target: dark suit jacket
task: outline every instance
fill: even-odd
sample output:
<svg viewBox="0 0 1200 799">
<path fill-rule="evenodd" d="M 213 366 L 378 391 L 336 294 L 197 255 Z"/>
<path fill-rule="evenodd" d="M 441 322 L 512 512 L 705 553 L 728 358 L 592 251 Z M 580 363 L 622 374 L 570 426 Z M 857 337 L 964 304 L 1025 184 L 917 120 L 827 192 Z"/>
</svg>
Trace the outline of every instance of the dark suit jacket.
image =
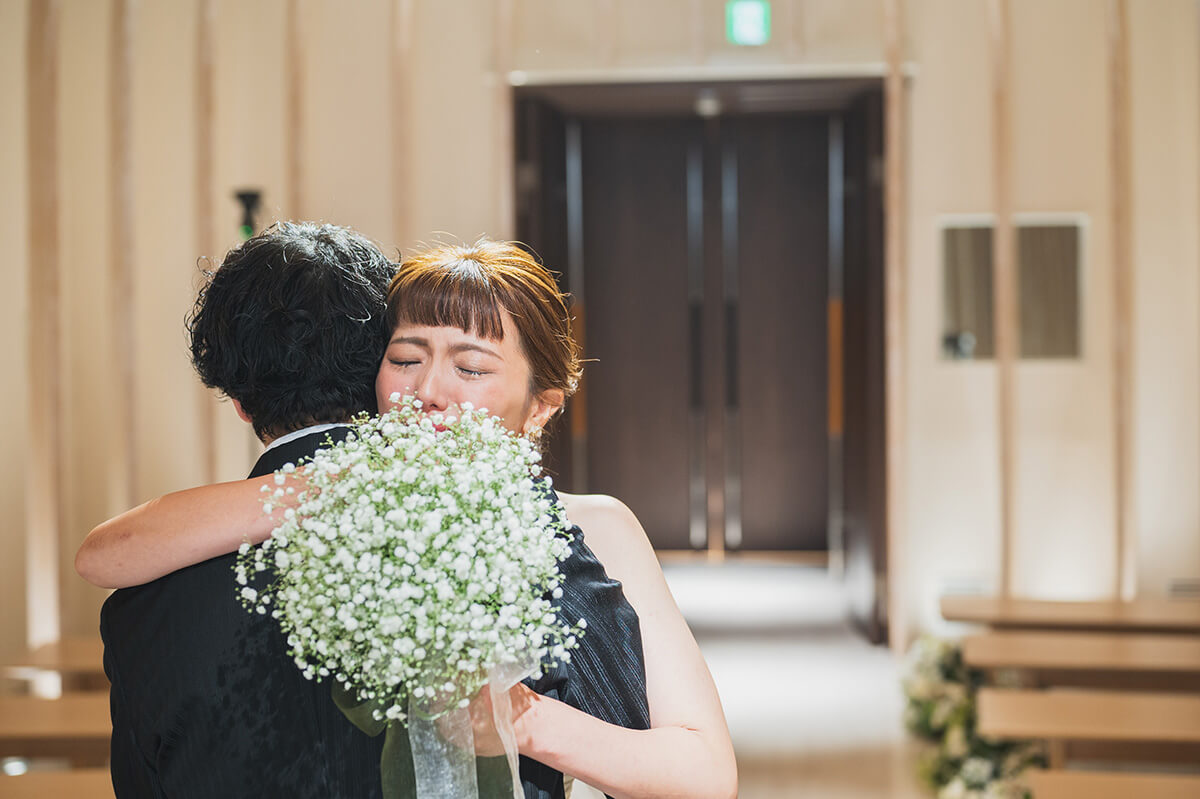
<svg viewBox="0 0 1200 799">
<path fill-rule="evenodd" d="M 286 643 L 274 619 L 245 611 L 237 600 L 233 572 L 233 554 L 191 566 L 142 586 L 117 591 L 105 602 L 101 615 L 105 670 L 111 682 L 112 778 L 118 799 L 137 797 L 380 797 L 380 757 L 384 736 L 372 738 L 355 728 L 333 704 L 329 685 L 305 680 L 288 655 Z M 571 623 L 584 616 L 590 625 L 570 663 L 549 669 L 532 687 L 612 723 L 643 729 L 649 726 L 640 635 L 636 615 L 625 600 L 619 584 L 608 579 L 576 529 L 572 533 L 572 555 L 564 564 L 563 616 Z M 277 447 L 263 454 L 250 477 L 261 476 L 313 453 L 328 434 L 315 433 Z M 521 771 L 527 799 L 555 799 L 563 796 L 561 773 L 523 757 Z M 334 440 L 344 437 L 345 429 L 335 429 Z"/>
</svg>

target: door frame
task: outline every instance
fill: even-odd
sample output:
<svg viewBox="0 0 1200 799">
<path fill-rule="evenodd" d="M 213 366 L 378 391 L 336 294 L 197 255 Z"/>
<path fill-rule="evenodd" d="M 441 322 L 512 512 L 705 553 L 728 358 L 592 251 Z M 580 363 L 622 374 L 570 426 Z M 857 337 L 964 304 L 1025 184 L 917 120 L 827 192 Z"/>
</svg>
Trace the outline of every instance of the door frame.
<svg viewBox="0 0 1200 799">
<path fill-rule="evenodd" d="M 890 129 L 893 113 L 886 107 L 893 93 L 894 64 L 863 64 L 859 65 L 799 65 L 755 70 L 703 69 L 580 70 L 509 73 L 510 98 L 515 107 L 525 97 L 539 98 L 575 114 L 627 116 L 637 112 L 620 99 L 634 93 L 649 99 L 644 111 L 659 115 L 673 103 L 679 111 L 701 110 L 695 95 L 699 90 L 733 113 L 764 111 L 839 111 L 847 108 L 847 99 L 872 86 L 884 89 L 885 116 Z M 903 308 L 890 299 L 897 289 L 894 284 L 888 288 L 882 324 L 887 333 L 884 354 L 885 391 L 890 399 L 885 403 L 883 424 L 888 431 L 883 452 L 886 489 L 883 501 L 884 529 L 873 534 L 879 556 L 872 588 L 877 593 L 866 617 L 857 620 L 874 642 L 888 638 L 888 618 L 896 614 L 897 587 L 891 555 L 899 545 L 898 512 L 893 506 L 899 467 L 903 460 L 896 448 L 904 439 L 892 433 L 903 421 L 899 416 L 904 406 L 895 400 L 903 385 L 903 376 L 899 368 L 889 367 L 886 361 L 898 354 L 892 342 L 894 330 L 904 328 Z M 699 551 L 659 551 L 662 560 L 680 562 L 766 559 L 822 565 L 839 574 L 844 565 L 843 545 L 837 523 L 833 518 L 828 543 L 834 553 L 730 552 L 712 547 Z M 883 205 L 886 217 L 897 213 L 902 220 L 902 197 L 897 190 L 895 170 L 887 163 Z M 896 283 L 892 261 L 903 263 L 903 255 L 889 254 L 885 265 L 889 282 Z M 748 86 L 773 90 L 737 97 L 737 89 Z M 894 248 L 893 224 L 886 224 L 886 250 Z M 912 75 L 912 64 L 900 64 L 900 79 Z M 582 256 L 573 245 L 566 271 Z M 841 491 L 832 480 L 835 452 L 831 443 L 831 491 Z M 894 142 L 888 141 L 888 159 L 895 159 Z M 831 400 L 836 389 L 831 375 Z M 830 517 L 839 512 L 831 503 Z"/>
</svg>

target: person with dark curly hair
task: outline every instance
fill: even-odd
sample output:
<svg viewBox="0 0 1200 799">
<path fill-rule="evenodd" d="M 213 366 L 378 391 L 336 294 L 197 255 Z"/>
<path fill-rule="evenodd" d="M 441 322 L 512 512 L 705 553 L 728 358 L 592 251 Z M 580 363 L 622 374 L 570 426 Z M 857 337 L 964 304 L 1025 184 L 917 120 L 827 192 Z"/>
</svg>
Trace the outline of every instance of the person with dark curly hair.
<svg viewBox="0 0 1200 799">
<path fill-rule="evenodd" d="M 347 228 L 283 221 L 231 251 L 201 289 L 188 324 L 192 362 L 203 383 L 230 398 L 240 414 L 265 444 L 314 424 L 342 422 L 361 411 L 376 411 L 373 383 L 389 329 L 383 309 L 395 267 L 375 245 Z"/>
<path fill-rule="evenodd" d="M 247 613 L 235 598 L 232 555 L 201 560 L 143 585 L 119 589 L 106 600 L 101 615 L 105 670 L 110 680 L 112 723 L 111 771 L 116 797 L 365 797 L 378 795 L 382 739 L 365 736 L 337 710 L 325 686 L 305 680 L 288 655 L 288 646 L 273 619 Z M 345 437 L 336 425 L 361 411 L 376 411 L 373 383 L 390 328 L 386 315 L 386 294 L 395 269 L 378 247 L 353 231 L 334 225 L 280 223 L 231 251 L 202 287 L 188 323 L 193 363 L 204 384 L 225 394 L 267 447 L 250 476 L 258 478 L 314 452 L 326 438 Z M 181 546 L 186 539 L 161 530 L 156 546 Z M 213 501 L 206 512 L 219 516 L 223 506 Z"/>
</svg>

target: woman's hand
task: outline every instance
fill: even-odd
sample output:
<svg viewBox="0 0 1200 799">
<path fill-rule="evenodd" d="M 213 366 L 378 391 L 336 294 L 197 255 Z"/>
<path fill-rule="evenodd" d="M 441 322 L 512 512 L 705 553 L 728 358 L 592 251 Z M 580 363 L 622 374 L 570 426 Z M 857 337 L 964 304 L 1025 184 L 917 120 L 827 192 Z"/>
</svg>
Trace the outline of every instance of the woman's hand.
<svg viewBox="0 0 1200 799">
<path fill-rule="evenodd" d="M 503 755 L 505 751 L 503 742 L 495 725 L 494 706 L 490 685 L 485 685 L 468 706 L 474 738 L 474 747 L 476 755 L 482 757 L 493 757 Z M 518 683 L 507 692 L 512 709 L 511 718 L 519 749 L 523 731 L 529 726 L 533 715 L 532 710 L 536 701 L 542 698 L 522 683 Z"/>
</svg>

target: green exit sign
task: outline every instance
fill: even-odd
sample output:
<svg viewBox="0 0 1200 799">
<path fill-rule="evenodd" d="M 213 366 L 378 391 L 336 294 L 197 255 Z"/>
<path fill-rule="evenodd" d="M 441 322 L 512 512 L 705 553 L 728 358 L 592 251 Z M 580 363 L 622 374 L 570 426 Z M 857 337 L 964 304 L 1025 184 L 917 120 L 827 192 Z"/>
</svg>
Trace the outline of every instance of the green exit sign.
<svg viewBox="0 0 1200 799">
<path fill-rule="evenodd" d="M 727 39 L 735 45 L 758 46 L 765 44 L 770 39 L 771 19 L 770 3 L 766 0 L 729 0 L 726 4 L 726 27 Z"/>
</svg>

